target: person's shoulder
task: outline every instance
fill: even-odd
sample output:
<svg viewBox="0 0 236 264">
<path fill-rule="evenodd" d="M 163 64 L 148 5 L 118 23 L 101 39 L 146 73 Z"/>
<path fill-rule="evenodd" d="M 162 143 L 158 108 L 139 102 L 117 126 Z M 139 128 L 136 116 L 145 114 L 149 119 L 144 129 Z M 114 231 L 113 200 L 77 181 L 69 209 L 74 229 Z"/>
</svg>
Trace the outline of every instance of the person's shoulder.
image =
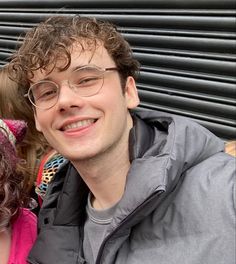
<svg viewBox="0 0 236 264">
<path fill-rule="evenodd" d="M 26 208 L 22 208 L 20 209 L 20 213 L 19 217 L 20 219 L 28 221 L 28 222 L 37 223 L 37 218 L 35 214 L 30 211 L 30 209 Z"/>
<path fill-rule="evenodd" d="M 36 215 L 26 208 L 21 208 L 18 217 L 12 226 L 12 242 L 13 244 L 17 244 L 18 246 L 22 251 L 22 253 L 26 249 L 31 247 L 35 240 L 37 235 L 37 219 Z"/>
<path fill-rule="evenodd" d="M 29 233 L 33 236 L 35 236 L 35 233 L 37 229 L 37 216 L 27 208 L 21 208 L 17 219 L 14 224 L 14 229 L 17 231 L 22 230 L 22 234 L 30 234 Z"/>
<path fill-rule="evenodd" d="M 207 215 L 208 219 L 215 218 L 222 219 L 218 221 L 224 222 L 226 218 L 231 219 L 231 223 L 232 225 L 235 215 L 235 196 L 236 186 L 235 184 L 236 168 L 235 158 L 223 152 L 219 152 L 194 165 L 185 172 L 182 182 L 181 187 L 182 194 L 187 194 L 187 198 L 185 201 L 185 205 L 191 207 L 191 203 L 195 203 L 196 210 Z"/>
<path fill-rule="evenodd" d="M 30 211 L 30 210 L 25 208 L 21 208 L 18 217 L 14 222 L 12 225 L 12 234 L 11 249 L 10 262 L 8 263 L 26 263 L 26 259 L 29 252 L 32 247 L 32 246 L 36 239 L 37 235 L 37 218 L 35 214 Z"/>
<path fill-rule="evenodd" d="M 191 167 L 186 173 L 189 183 L 193 189 L 199 186 L 203 187 L 210 196 L 214 194 L 217 198 L 222 195 L 227 196 L 227 193 L 232 199 L 232 191 L 234 191 L 235 187 L 236 165 L 235 158 L 227 154 L 222 151 L 214 154 L 206 159 Z"/>
<path fill-rule="evenodd" d="M 222 151 L 219 152 L 215 153 L 199 163 L 192 167 L 195 169 L 202 171 L 202 170 L 209 173 L 211 172 L 215 175 L 221 174 L 223 171 L 225 176 L 227 173 L 231 175 L 235 174 L 236 168 L 235 158 L 232 156 Z"/>
</svg>

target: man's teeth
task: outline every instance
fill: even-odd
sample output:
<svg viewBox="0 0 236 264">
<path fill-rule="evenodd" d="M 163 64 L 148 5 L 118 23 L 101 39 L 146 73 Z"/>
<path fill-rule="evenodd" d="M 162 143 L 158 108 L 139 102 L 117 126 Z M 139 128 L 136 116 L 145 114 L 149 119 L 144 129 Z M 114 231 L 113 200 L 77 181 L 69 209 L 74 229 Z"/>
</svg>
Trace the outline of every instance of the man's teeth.
<svg viewBox="0 0 236 264">
<path fill-rule="evenodd" d="M 87 120 L 83 120 L 73 123 L 66 125 L 63 130 L 73 129 L 83 127 L 91 124 L 94 123 L 95 120 L 93 119 L 89 119 Z"/>
</svg>

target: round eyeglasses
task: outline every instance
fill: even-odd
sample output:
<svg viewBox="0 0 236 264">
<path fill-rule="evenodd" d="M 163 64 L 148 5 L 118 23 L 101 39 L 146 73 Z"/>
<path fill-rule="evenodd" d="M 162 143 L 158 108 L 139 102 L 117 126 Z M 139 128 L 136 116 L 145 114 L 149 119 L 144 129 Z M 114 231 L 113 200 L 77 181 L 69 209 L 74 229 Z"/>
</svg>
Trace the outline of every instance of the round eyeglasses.
<svg viewBox="0 0 236 264">
<path fill-rule="evenodd" d="M 93 65 L 87 65 L 83 66 L 72 72 L 68 80 L 68 84 L 71 89 L 81 97 L 89 97 L 97 94 L 101 89 L 103 85 L 104 81 L 104 74 L 108 71 L 115 71 L 119 70 L 115 67 L 105 68 L 103 69 Z M 24 96 L 28 98 L 31 103 L 36 107 L 45 110 L 53 107 L 57 102 L 59 97 L 60 91 L 60 86 L 56 83 L 52 81 L 46 80 L 42 80 L 32 85 Z"/>
</svg>

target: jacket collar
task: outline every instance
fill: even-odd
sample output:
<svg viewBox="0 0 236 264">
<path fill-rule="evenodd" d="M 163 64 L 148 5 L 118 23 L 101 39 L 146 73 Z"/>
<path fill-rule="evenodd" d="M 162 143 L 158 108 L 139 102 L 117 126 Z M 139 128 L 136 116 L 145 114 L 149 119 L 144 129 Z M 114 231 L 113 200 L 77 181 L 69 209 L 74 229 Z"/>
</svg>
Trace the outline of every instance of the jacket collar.
<svg viewBox="0 0 236 264">
<path fill-rule="evenodd" d="M 216 137 L 207 130 L 195 123 L 180 117 L 159 113 L 152 111 L 138 111 L 133 114 L 134 126 L 130 133 L 130 138 L 129 145 L 131 165 L 127 178 L 126 188 L 123 196 L 117 208 L 117 213 L 113 220 L 113 229 L 128 215 L 133 212 L 147 199 L 155 193 L 162 192 L 171 192 L 176 186 L 182 174 L 189 168 L 197 164 L 212 155 L 223 150 L 223 142 Z M 83 223 L 85 207 L 89 190 L 85 183 L 72 165 L 69 163 L 57 173 L 53 183 L 49 192 L 49 201 L 57 200 L 57 207 L 55 220 L 55 224 L 72 225 L 76 225 Z M 63 189 L 59 191 L 62 185 Z"/>
<path fill-rule="evenodd" d="M 158 165 L 153 157 L 154 153 L 149 151 L 150 147 L 154 144 L 156 144 L 155 155 L 159 152 L 159 148 L 161 148 L 161 142 L 166 137 L 163 126 L 161 132 L 148 126 L 140 119 L 134 116 L 134 126 L 130 133 L 129 147 L 130 149 L 130 159 L 133 161 L 127 177 L 127 183 L 125 192 L 119 204 L 118 209 L 120 217 L 123 218 L 135 209 L 137 205 L 142 203 L 147 198 L 151 196 L 153 192 L 165 190 L 163 179 L 163 177 L 157 177 L 158 167 L 163 167 L 163 165 Z M 51 201 L 44 205 L 49 207 L 57 201 L 54 225 L 78 225 L 84 223 L 85 211 L 85 207 L 89 190 L 87 186 L 76 170 L 70 162 L 66 163 L 56 175 L 50 187 L 50 191 L 48 193 L 47 201 Z M 156 142 L 157 136 L 161 141 Z M 161 159 L 160 164 L 164 163 Z M 140 180 L 136 180 L 138 176 Z"/>
</svg>

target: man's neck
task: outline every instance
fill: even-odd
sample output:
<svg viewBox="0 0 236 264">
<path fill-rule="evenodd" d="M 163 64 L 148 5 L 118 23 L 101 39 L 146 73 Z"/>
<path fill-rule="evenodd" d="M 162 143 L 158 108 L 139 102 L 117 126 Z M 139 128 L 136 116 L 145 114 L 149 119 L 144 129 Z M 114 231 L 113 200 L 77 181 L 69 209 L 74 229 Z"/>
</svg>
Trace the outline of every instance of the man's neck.
<svg viewBox="0 0 236 264">
<path fill-rule="evenodd" d="M 72 163 L 78 171 L 85 182 L 89 188 L 94 198 L 94 204 L 95 209 L 105 209 L 110 207 L 119 201 L 123 195 L 126 181 L 127 174 L 130 167 L 129 155 L 128 144 L 128 134 L 123 141 L 123 142 L 101 154 L 97 157 L 92 158 L 85 161 Z"/>
<path fill-rule="evenodd" d="M 128 149 L 125 153 L 120 153 L 115 157 L 111 155 L 103 159 L 96 160 L 90 160 L 77 167 L 75 166 L 83 179 L 88 186 L 94 198 L 92 204 L 95 209 L 106 209 L 110 207 L 119 201 L 123 195 L 126 181 L 127 174 L 130 166 L 128 155 Z"/>
<path fill-rule="evenodd" d="M 130 167 L 129 154 L 129 138 L 130 130 L 133 126 L 133 122 L 131 116 L 129 116 L 127 126 L 123 134 L 120 139 L 115 142 L 109 147 L 101 153 L 101 152 L 92 158 L 80 161 L 72 162 L 74 166 L 77 170 L 90 190 L 94 198 L 93 201 L 93 205 L 95 209 L 106 209 L 112 206 L 118 202 L 121 198 L 124 192 L 126 181 L 127 175 Z"/>
</svg>

